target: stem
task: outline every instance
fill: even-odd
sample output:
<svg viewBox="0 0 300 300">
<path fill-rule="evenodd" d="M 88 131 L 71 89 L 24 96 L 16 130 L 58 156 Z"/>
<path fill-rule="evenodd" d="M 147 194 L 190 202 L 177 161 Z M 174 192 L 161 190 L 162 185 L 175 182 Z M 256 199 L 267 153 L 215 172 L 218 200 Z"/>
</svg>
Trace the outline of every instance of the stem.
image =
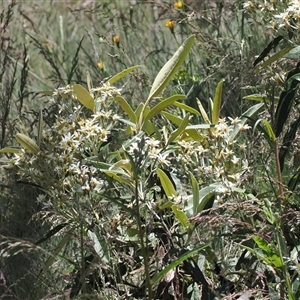
<svg viewBox="0 0 300 300">
<path fill-rule="evenodd" d="M 283 253 L 282 244 L 283 242 L 281 237 L 285 236 L 284 235 L 281 228 L 281 224 L 278 225 L 280 226 L 276 228 L 276 238 L 280 257 L 282 265 L 282 275 L 280 275 L 284 277 L 284 281 L 280 283 L 280 299 L 284 300 L 285 298 L 286 300 L 285 293 L 285 285 L 289 296 L 288 300 L 295 300 L 293 293 L 292 286 L 290 278 L 290 274 L 289 274 L 287 265 L 284 261 L 284 256 L 286 256 L 286 253 Z"/>
<path fill-rule="evenodd" d="M 281 204 L 281 201 L 284 197 L 283 183 L 281 171 L 279 155 L 278 143 L 276 139 L 274 142 L 274 152 L 276 164 L 277 177 L 279 188 L 279 204 Z"/>
<path fill-rule="evenodd" d="M 149 258 L 147 245 L 145 245 L 144 240 L 144 231 L 143 231 L 141 219 L 140 214 L 139 198 L 138 189 L 138 180 L 135 180 L 135 194 L 136 206 L 135 204 L 136 215 L 137 221 L 138 231 L 141 247 L 142 254 L 143 256 L 145 273 L 146 293 L 146 295 L 148 290 L 148 298 L 149 300 L 153 299 L 152 290 L 152 288 L 150 276 L 150 267 L 148 258 Z"/>
<path fill-rule="evenodd" d="M 82 285 L 81 290 L 84 291 L 85 291 L 85 266 L 84 247 L 84 233 L 83 218 L 81 209 L 79 201 L 79 193 L 76 193 L 76 200 L 78 212 L 79 219 L 80 237 L 80 247 L 81 261 L 81 265 L 80 269 L 81 269 L 80 273 L 81 275 L 79 281 Z"/>
</svg>

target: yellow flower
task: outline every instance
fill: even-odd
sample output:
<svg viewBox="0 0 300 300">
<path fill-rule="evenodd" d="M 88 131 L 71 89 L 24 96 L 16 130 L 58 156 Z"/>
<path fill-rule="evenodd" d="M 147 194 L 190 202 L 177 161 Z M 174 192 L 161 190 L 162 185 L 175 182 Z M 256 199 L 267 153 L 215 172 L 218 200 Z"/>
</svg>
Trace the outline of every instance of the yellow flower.
<svg viewBox="0 0 300 300">
<path fill-rule="evenodd" d="M 98 69 L 99 67 L 101 70 L 105 70 L 105 66 L 104 62 L 100 60 L 100 61 L 97 62 Z"/>
<path fill-rule="evenodd" d="M 174 33 L 175 21 L 174 20 L 170 20 L 166 22 L 166 27 L 167 27 L 172 31 L 170 32 Z"/>
<path fill-rule="evenodd" d="M 183 1 L 177 1 L 174 3 L 174 7 L 178 9 L 182 9 L 184 5 Z"/>
<path fill-rule="evenodd" d="M 114 43 L 118 46 L 116 47 L 119 47 L 120 41 L 120 36 L 116 35 L 113 35 L 112 39 L 113 43 Z"/>
</svg>

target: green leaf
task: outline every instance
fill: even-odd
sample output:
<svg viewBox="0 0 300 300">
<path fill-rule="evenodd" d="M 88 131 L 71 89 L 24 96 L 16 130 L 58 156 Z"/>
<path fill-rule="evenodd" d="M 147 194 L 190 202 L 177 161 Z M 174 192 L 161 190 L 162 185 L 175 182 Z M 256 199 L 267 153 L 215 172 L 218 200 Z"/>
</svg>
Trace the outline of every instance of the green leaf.
<svg viewBox="0 0 300 300">
<path fill-rule="evenodd" d="M 282 57 L 291 59 L 295 60 L 300 61 L 300 46 L 298 46 L 292 49 L 286 54 Z"/>
<path fill-rule="evenodd" d="M 298 80 L 289 80 L 293 77 L 298 74 L 300 74 L 300 68 L 297 64 L 296 68 L 292 69 L 287 75 L 286 84 L 286 90 L 281 91 L 279 102 L 276 109 L 275 114 L 275 134 L 277 138 L 282 132 L 285 124 L 289 116 L 294 103 L 295 103 L 295 99 L 297 94 L 297 90 L 299 82 Z"/>
<path fill-rule="evenodd" d="M 209 118 L 201 102 L 197 97 L 196 100 L 197 98 L 197 102 L 202 118 L 204 119 L 205 123 L 209 124 L 211 123 Z"/>
<path fill-rule="evenodd" d="M 284 38 L 283 36 L 277 36 L 272 40 L 262 52 L 256 59 L 254 63 L 254 67 L 255 66 L 260 62 L 269 54 L 271 50 L 275 49 L 278 45 Z"/>
<path fill-rule="evenodd" d="M 11 161 L 12 160 L 5 157 L 1 157 L 3 158 L 0 158 L 0 163 L 10 163 Z"/>
<path fill-rule="evenodd" d="M 129 160 L 132 172 L 132 179 L 134 180 L 138 180 L 138 171 L 135 163 L 134 162 L 133 157 L 126 151 L 124 151 L 126 155 L 126 156 Z"/>
<path fill-rule="evenodd" d="M 24 134 L 20 133 L 17 133 L 15 137 L 15 138 L 17 141 L 23 148 L 28 150 L 34 153 L 38 152 L 39 150 L 39 148 L 35 141 L 28 136 Z"/>
<path fill-rule="evenodd" d="M 300 172 L 299 168 L 295 174 L 293 174 L 293 175 L 290 179 L 288 183 L 288 186 L 289 190 L 293 191 L 296 187 L 300 180 Z"/>
<path fill-rule="evenodd" d="M 288 79 L 286 83 L 289 87 L 290 85 L 294 80 L 299 82 L 300 80 L 300 74 L 298 73 L 296 74 L 295 74 Z"/>
<path fill-rule="evenodd" d="M 140 67 L 142 66 L 140 65 L 135 65 L 137 66 L 133 66 L 126 69 L 115 75 L 111 78 L 108 81 L 110 85 L 112 85 L 116 82 L 124 77 L 131 72 Z"/>
<path fill-rule="evenodd" d="M 182 123 L 182 118 L 178 117 L 179 116 L 174 116 L 174 115 L 167 112 L 162 112 L 162 116 L 163 115 L 174 124 L 178 126 Z"/>
<path fill-rule="evenodd" d="M 124 183 L 128 185 L 132 186 L 133 184 L 132 180 L 128 179 L 126 179 L 123 177 L 119 176 L 119 174 L 129 176 L 126 173 L 115 170 L 103 170 L 104 173 L 108 176 L 119 182 Z"/>
<path fill-rule="evenodd" d="M 172 212 L 173 210 L 174 215 L 179 222 L 180 222 L 183 227 L 188 228 L 190 227 L 190 223 L 187 216 L 178 206 L 174 204 L 174 205 L 171 206 Z"/>
<path fill-rule="evenodd" d="M 191 250 L 186 252 L 173 262 L 171 263 L 164 269 L 156 275 L 154 279 L 151 280 L 151 285 L 155 284 L 156 283 L 160 280 L 170 271 L 175 268 L 189 258 L 195 254 L 208 247 L 208 245 L 204 245 L 195 248 Z"/>
<path fill-rule="evenodd" d="M 221 107 L 222 93 L 224 80 L 221 80 L 218 84 L 216 89 L 215 94 L 213 101 L 212 118 L 212 122 L 213 124 L 217 124 L 219 120 L 220 111 Z"/>
<path fill-rule="evenodd" d="M 73 89 L 77 97 L 78 101 L 80 101 L 82 105 L 89 109 L 94 110 L 95 106 L 95 102 L 93 98 L 87 90 L 82 86 L 78 84 L 74 84 L 76 85 L 73 85 Z"/>
<path fill-rule="evenodd" d="M 208 129 L 213 128 L 216 126 L 213 124 L 199 124 L 195 125 L 190 125 L 185 128 L 187 129 Z"/>
<path fill-rule="evenodd" d="M 200 141 L 201 139 L 200 135 L 198 133 L 197 129 L 193 128 L 188 128 L 191 126 L 187 126 L 185 130 L 185 131 L 192 139 L 196 141 Z M 179 127 L 182 122 L 182 118 L 175 116 L 167 112 L 162 112 L 162 116 L 163 115 L 169 120 L 173 123 Z"/>
<path fill-rule="evenodd" d="M 174 104 L 175 106 L 179 107 L 179 108 L 184 110 L 188 112 L 190 112 L 196 115 L 200 116 L 200 113 L 195 109 L 183 103 L 179 102 L 176 101 Z"/>
<path fill-rule="evenodd" d="M 266 262 L 271 264 L 276 267 L 282 267 L 283 265 L 283 263 L 276 249 L 273 245 L 267 243 L 263 238 L 259 237 L 253 237 L 254 242 L 256 243 L 259 248 L 263 251 L 264 255 L 262 255 L 263 260 Z"/>
<path fill-rule="evenodd" d="M 148 135 L 151 136 L 152 136 L 155 132 L 156 136 L 161 134 L 159 134 L 159 129 L 155 126 L 154 125 L 150 120 L 146 121 L 143 127 L 143 128 Z"/>
<path fill-rule="evenodd" d="M 177 194 L 175 189 L 171 181 L 167 175 L 164 171 L 158 168 L 157 167 L 156 172 L 160 180 L 162 186 L 167 197 L 173 197 Z"/>
<path fill-rule="evenodd" d="M 21 148 L 19 147 L 4 147 L 6 148 L 2 148 L 0 151 L 0 153 L 19 153 L 21 152 Z"/>
<path fill-rule="evenodd" d="M 276 139 L 276 137 L 274 132 L 272 128 L 270 123 L 266 120 L 263 120 L 263 122 L 267 130 L 269 138 L 274 142 Z"/>
<path fill-rule="evenodd" d="M 233 141 L 236 137 L 240 130 L 240 127 L 241 126 L 242 126 L 245 125 L 249 118 L 257 112 L 260 108 L 264 106 L 264 103 L 260 103 L 255 105 L 250 108 L 242 115 L 240 123 L 239 123 L 240 126 L 236 126 L 230 133 L 229 136 L 230 141 Z"/>
<path fill-rule="evenodd" d="M 173 142 L 179 135 L 183 133 L 183 132 L 186 128 L 188 123 L 189 123 L 189 120 L 190 116 L 188 112 L 187 114 L 183 120 L 182 121 L 178 128 L 173 132 L 172 133 L 169 138 L 167 142 L 167 144 L 169 144 Z"/>
<path fill-rule="evenodd" d="M 140 103 L 138 107 L 136 109 L 135 114 L 137 118 L 137 119 L 142 118 L 141 115 L 141 114 L 145 112 L 143 111 L 147 108 L 144 107 L 144 103 Z"/>
<path fill-rule="evenodd" d="M 278 52 L 272 56 L 260 65 L 257 66 L 254 70 L 255 73 L 257 73 L 264 69 L 265 68 L 270 65 L 274 62 L 278 60 L 282 57 L 287 53 L 291 51 L 294 47 L 287 47 L 282 50 Z"/>
<path fill-rule="evenodd" d="M 166 99 L 165 99 L 156 105 L 146 114 L 144 118 L 144 122 L 151 119 L 152 118 L 166 108 L 173 104 L 174 104 L 174 102 L 178 100 L 184 99 L 187 97 L 183 95 L 174 95 L 170 97 Z"/>
<path fill-rule="evenodd" d="M 87 233 L 91 241 L 91 245 L 92 245 L 95 251 L 104 263 L 108 263 L 110 262 L 109 247 L 106 240 L 102 238 L 103 239 L 99 240 L 96 234 L 90 230 L 88 230 Z"/>
<path fill-rule="evenodd" d="M 53 236 L 60 231 L 70 223 L 64 222 L 66 223 L 62 223 L 56 226 L 49 231 L 41 238 L 34 244 L 37 245 L 38 245 L 46 241 L 52 237 Z"/>
<path fill-rule="evenodd" d="M 127 113 L 127 114 L 132 122 L 136 123 L 137 119 L 137 117 L 135 113 L 131 107 L 128 103 L 124 98 L 120 96 L 116 96 L 115 99 L 119 104 L 125 113 Z"/>
<path fill-rule="evenodd" d="M 89 158 L 91 157 L 87 158 L 84 161 L 88 163 L 101 170 L 108 170 L 111 166 L 111 164 L 109 164 L 95 160 L 92 159 L 94 158 Z"/>
<path fill-rule="evenodd" d="M 136 124 L 126 119 L 121 119 L 123 118 L 117 120 L 125 124 L 130 126 L 131 127 L 135 128 L 136 126 Z"/>
<path fill-rule="evenodd" d="M 129 159 L 121 159 L 119 160 L 110 167 L 111 170 L 115 169 L 120 168 L 124 169 L 129 174 L 131 174 L 132 169 L 131 167 L 131 163 Z M 127 153 L 126 151 L 125 153 Z"/>
<path fill-rule="evenodd" d="M 258 94 L 251 94 L 253 95 L 248 95 L 242 98 L 246 100 L 250 100 L 266 103 L 270 103 L 271 101 L 266 95 Z M 279 97 L 274 97 L 274 99 L 272 101 L 274 100 L 274 103 L 277 104 L 279 100 Z"/>
<path fill-rule="evenodd" d="M 197 181 L 193 174 L 190 172 L 189 171 L 191 183 L 192 184 L 193 198 L 193 215 L 195 215 L 197 214 L 198 204 L 199 206 L 200 195 L 199 186 Z"/>
<path fill-rule="evenodd" d="M 186 39 L 185 41 L 179 48 L 175 53 L 171 59 L 166 63 L 160 71 L 155 79 L 151 89 L 148 97 L 147 102 L 154 97 L 158 96 L 170 81 L 172 78 L 177 72 L 183 63 L 191 48 L 193 44 L 195 39 L 195 35 L 193 35 Z"/>
<path fill-rule="evenodd" d="M 212 184 L 212 185 L 207 186 L 200 190 L 199 193 L 199 198 L 197 207 L 195 211 L 196 215 L 197 214 L 202 211 L 211 208 L 213 205 L 215 196 L 217 185 Z"/>
</svg>

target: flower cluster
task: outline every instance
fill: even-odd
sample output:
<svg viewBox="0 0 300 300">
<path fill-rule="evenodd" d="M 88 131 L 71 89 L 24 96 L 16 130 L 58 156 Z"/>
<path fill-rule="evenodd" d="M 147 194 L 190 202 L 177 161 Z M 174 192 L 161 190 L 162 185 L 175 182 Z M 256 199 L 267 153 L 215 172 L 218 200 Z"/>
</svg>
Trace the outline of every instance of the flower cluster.
<svg viewBox="0 0 300 300">
<path fill-rule="evenodd" d="M 17 153 L 12 161 L 13 166 L 17 168 L 20 180 L 32 183 L 42 188 L 46 193 L 38 196 L 38 200 L 46 207 L 53 205 L 60 205 L 64 202 L 67 206 L 69 201 L 73 201 L 79 194 L 82 201 L 86 198 L 90 199 L 103 188 L 104 182 L 100 178 L 98 169 L 90 164 L 87 164 L 85 159 L 87 150 L 89 155 L 97 155 L 102 144 L 106 142 L 111 130 L 116 124 L 119 118 L 109 107 L 108 100 L 119 94 L 120 90 L 104 84 L 101 88 L 96 88 L 91 91 L 95 100 L 97 109 L 92 114 L 87 116 L 82 108 L 75 99 L 73 91 L 71 86 L 57 89 L 54 93 L 50 101 L 58 106 L 58 113 L 54 122 L 51 126 L 43 128 L 40 146 L 40 151 L 33 153 L 24 149 L 19 153 Z"/>
<path fill-rule="evenodd" d="M 246 180 L 251 170 L 246 159 L 246 145 L 241 143 L 237 144 L 234 132 L 243 132 L 250 128 L 247 124 L 243 124 L 240 119 L 236 118 L 235 119 L 229 118 L 229 122 L 225 119 L 220 119 L 218 123 L 215 127 L 208 130 L 199 132 L 200 137 L 200 141 L 191 140 L 193 141 L 184 140 L 178 141 L 180 148 L 177 159 L 185 170 L 185 174 L 190 170 L 198 180 L 201 186 L 203 187 L 213 183 L 219 183 L 222 188 L 220 191 L 221 197 L 228 195 L 233 187 L 241 187 Z"/>
<path fill-rule="evenodd" d="M 147 168 L 152 164 L 163 169 L 167 168 L 177 177 L 183 179 L 190 171 L 197 179 L 201 188 L 213 183 L 219 183 L 221 188 L 217 191 L 223 199 L 229 195 L 234 187 L 241 187 L 246 182 L 251 169 L 246 158 L 246 154 L 247 146 L 242 143 L 236 143 L 236 136 L 235 132 L 242 132 L 247 131 L 250 127 L 239 119 L 228 118 L 228 120 L 224 119 L 220 119 L 218 124 L 214 127 L 206 130 L 199 130 L 199 140 L 180 138 L 168 146 L 164 145 L 162 141 L 158 141 L 151 137 L 136 137 L 135 141 L 131 144 L 127 150 L 132 156 L 136 158 L 135 161 L 139 161 L 139 167 Z"/>
<path fill-rule="evenodd" d="M 139 165 L 146 168 L 150 166 L 154 161 L 158 167 L 164 168 L 170 166 L 170 151 L 165 151 L 161 141 L 155 139 L 151 137 L 139 137 L 137 136 L 134 142 L 129 146 L 128 152 L 134 157 L 136 161 L 139 161 Z"/>
<path fill-rule="evenodd" d="M 261 1 L 255 0 L 252 0 L 244 2 L 244 10 L 252 16 L 254 22 L 262 24 L 277 31 L 282 34 L 284 31 L 290 33 L 295 32 L 299 29 L 300 13 L 300 1 L 298 0 L 285 1 L 273 0 L 267 0 Z"/>
</svg>

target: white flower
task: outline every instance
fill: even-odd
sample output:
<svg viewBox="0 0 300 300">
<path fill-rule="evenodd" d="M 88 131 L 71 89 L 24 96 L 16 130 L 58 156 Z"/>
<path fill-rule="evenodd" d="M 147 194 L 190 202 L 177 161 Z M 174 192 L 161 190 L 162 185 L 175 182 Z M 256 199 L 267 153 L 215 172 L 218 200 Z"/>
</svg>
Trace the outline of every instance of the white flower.
<svg viewBox="0 0 300 300">
<path fill-rule="evenodd" d="M 156 159 L 157 158 L 159 163 L 163 165 L 169 166 L 170 165 L 170 161 L 167 160 L 167 158 L 168 154 L 163 154 L 159 153 L 156 155 Z"/>
<path fill-rule="evenodd" d="M 232 159 L 231 158 L 232 163 L 236 165 L 236 163 L 237 165 L 240 160 L 240 158 L 239 158 L 234 155 Z"/>
</svg>

